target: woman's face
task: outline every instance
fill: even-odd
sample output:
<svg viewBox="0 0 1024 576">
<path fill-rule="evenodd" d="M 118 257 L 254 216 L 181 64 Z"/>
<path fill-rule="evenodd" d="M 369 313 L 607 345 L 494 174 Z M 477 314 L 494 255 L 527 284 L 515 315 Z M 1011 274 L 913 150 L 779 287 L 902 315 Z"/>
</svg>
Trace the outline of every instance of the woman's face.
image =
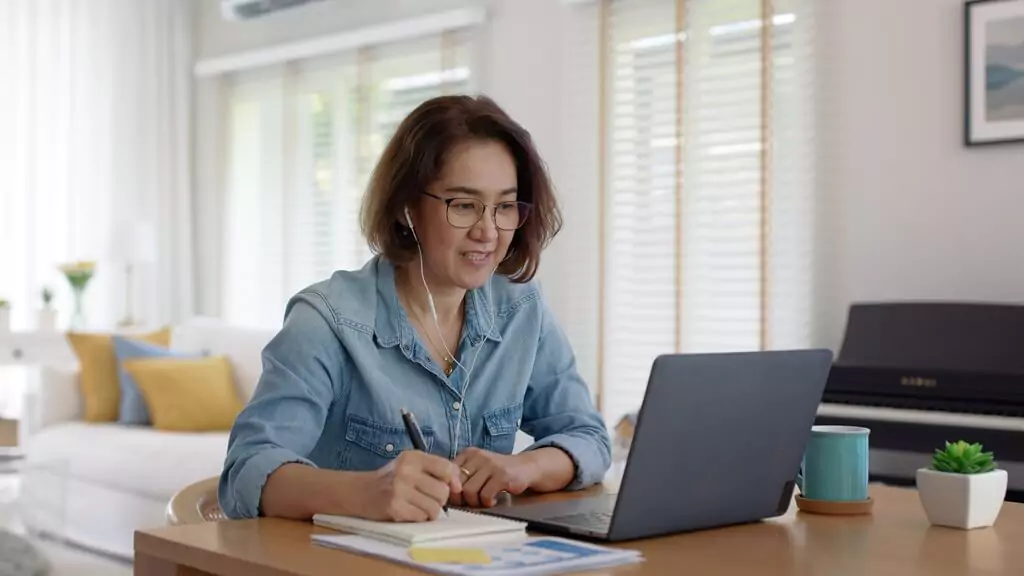
<svg viewBox="0 0 1024 576">
<path fill-rule="evenodd" d="M 496 204 L 517 200 L 517 178 L 514 160 L 504 145 L 496 141 L 465 141 L 450 152 L 438 180 L 430 186 L 411 211 L 416 233 L 421 244 L 425 271 L 431 288 L 456 287 L 468 290 L 482 286 L 505 256 L 515 231 L 496 228 L 494 212 Z M 460 224 L 474 221 L 472 199 L 486 204 L 483 216 L 471 226 L 462 228 L 450 225 L 448 202 L 451 198 L 451 219 Z"/>
</svg>

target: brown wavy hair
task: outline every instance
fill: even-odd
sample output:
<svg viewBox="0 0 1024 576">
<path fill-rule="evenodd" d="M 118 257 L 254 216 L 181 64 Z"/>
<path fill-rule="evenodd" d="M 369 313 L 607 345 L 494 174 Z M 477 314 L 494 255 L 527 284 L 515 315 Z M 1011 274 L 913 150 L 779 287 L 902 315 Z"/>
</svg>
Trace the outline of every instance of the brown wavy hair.
<svg viewBox="0 0 1024 576">
<path fill-rule="evenodd" d="M 511 118 L 492 100 L 485 96 L 450 95 L 433 98 L 422 103 L 403 120 L 387 145 L 371 175 L 361 209 L 361 229 L 372 250 L 397 263 L 407 262 L 416 255 L 416 246 L 403 217 L 403 208 L 418 201 L 422 192 L 440 176 L 449 152 L 462 142 L 474 140 L 498 141 L 505 146 L 514 160 L 517 176 L 518 200 L 531 203 L 532 209 L 523 226 L 515 231 L 505 258 L 496 271 L 515 282 L 527 282 L 533 278 L 538 268 L 541 252 L 561 229 L 562 218 L 546 166 L 540 157 L 528 132 Z"/>
</svg>

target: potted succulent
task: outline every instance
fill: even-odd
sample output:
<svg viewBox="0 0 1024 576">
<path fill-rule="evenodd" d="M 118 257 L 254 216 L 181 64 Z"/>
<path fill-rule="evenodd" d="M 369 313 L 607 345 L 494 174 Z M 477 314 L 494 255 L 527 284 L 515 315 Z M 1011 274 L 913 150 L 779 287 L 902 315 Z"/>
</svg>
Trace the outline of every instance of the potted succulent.
<svg viewBox="0 0 1024 576">
<path fill-rule="evenodd" d="M 49 287 L 44 287 L 41 291 L 41 297 L 43 302 L 43 306 L 38 313 L 38 328 L 43 331 L 53 331 L 56 327 L 56 310 L 52 308 L 53 292 Z"/>
<path fill-rule="evenodd" d="M 971 529 L 991 526 L 996 520 L 1006 495 L 1008 477 L 1006 470 L 998 469 L 992 452 L 985 452 L 981 444 L 961 440 L 954 443 L 946 442 L 944 449 L 936 449 L 930 467 L 918 469 L 916 473 L 916 486 L 928 519 L 934 525 L 965 529 Z"/>
<path fill-rule="evenodd" d="M 10 329 L 10 305 L 7 300 L 0 298 L 0 332 L 8 332 Z"/>
</svg>

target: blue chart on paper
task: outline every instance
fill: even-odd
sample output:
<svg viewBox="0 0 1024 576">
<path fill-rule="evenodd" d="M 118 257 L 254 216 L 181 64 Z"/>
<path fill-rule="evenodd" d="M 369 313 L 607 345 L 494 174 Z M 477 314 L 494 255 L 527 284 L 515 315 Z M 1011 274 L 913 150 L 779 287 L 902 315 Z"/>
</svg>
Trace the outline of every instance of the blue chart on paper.
<svg viewBox="0 0 1024 576">
<path fill-rule="evenodd" d="M 492 560 L 491 564 L 474 566 L 474 570 L 480 573 L 506 571 L 513 568 L 527 568 L 555 564 L 562 564 L 579 560 L 593 560 L 599 557 L 606 557 L 610 560 L 623 555 L 621 551 L 582 544 L 559 539 L 547 538 L 537 538 L 518 545 L 492 548 L 488 550 Z"/>
</svg>

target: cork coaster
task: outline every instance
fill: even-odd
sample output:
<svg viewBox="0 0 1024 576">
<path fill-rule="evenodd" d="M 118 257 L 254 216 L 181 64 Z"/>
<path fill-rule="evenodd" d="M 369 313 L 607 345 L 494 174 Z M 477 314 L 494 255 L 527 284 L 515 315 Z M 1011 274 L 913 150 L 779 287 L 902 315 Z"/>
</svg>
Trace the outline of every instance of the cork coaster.
<svg viewBox="0 0 1024 576">
<path fill-rule="evenodd" d="M 860 501 L 836 501 L 814 500 L 797 495 L 795 498 L 797 506 L 801 511 L 809 513 L 831 515 L 857 515 L 870 514 L 873 506 L 873 499 L 869 496 L 868 500 Z"/>
</svg>

